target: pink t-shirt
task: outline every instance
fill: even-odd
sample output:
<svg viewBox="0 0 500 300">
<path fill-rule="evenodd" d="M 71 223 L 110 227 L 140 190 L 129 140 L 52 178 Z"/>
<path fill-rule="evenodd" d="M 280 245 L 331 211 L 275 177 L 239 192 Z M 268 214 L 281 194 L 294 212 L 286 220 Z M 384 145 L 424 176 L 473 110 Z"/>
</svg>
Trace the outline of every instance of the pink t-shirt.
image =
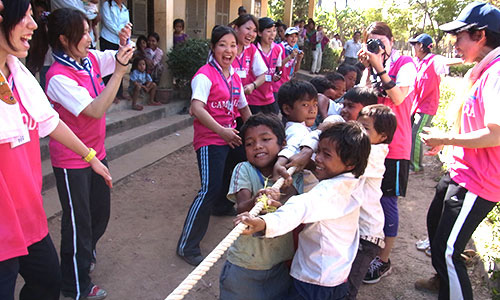
<svg viewBox="0 0 500 300">
<path fill-rule="evenodd" d="M 104 143 L 106 134 L 106 119 L 105 115 L 98 119 L 92 118 L 80 112 L 89 105 L 88 101 L 92 101 L 104 90 L 105 86 L 102 79 L 100 65 L 95 55 L 91 52 L 88 57 L 91 60 L 92 66 L 90 74 L 84 70 L 77 70 L 72 67 L 63 65 L 58 62 L 54 62 L 47 74 L 47 95 L 53 104 L 55 110 L 59 113 L 60 117 L 68 126 L 82 141 L 85 145 L 94 149 L 97 153 L 97 157 L 100 161 L 106 157 L 106 152 Z M 49 146 L 51 156 L 52 166 L 60 168 L 78 169 L 90 167 L 89 163 L 85 162 L 81 157 L 57 141 L 50 139 Z M 75 96 L 72 101 L 68 101 L 68 94 L 76 95 L 82 91 L 87 94 L 80 99 Z M 73 86 L 70 84 L 59 85 L 62 80 L 71 81 Z"/>
<path fill-rule="evenodd" d="M 284 66 L 282 63 L 281 72 L 282 70 L 281 79 L 278 81 L 273 83 L 273 92 L 278 92 L 280 87 L 286 82 L 290 80 L 290 74 L 295 64 L 296 60 L 295 58 L 291 59 L 284 64 Z M 287 57 L 284 45 L 283 43 L 279 43 L 281 44 L 277 44 L 282 48 L 282 61 Z"/>
<path fill-rule="evenodd" d="M 191 84 L 193 92 L 192 99 L 200 100 L 205 103 L 204 107 L 211 116 L 223 127 L 232 128 L 236 128 L 236 118 L 238 115 L 238 109 L 246 106 L 246 100 L 240 101 L 244 97 L 241 80 L 237 74 L 231 69 L 229 78 L 224 78 L 220 71 L 220 67 L 213 60 L 211 62 L 201 67 L 194 76 Z M 193 123 L 194 133 L 193 144 L 195 151 L 201 147 L 211 145 L 228 145 L 218 134 L 206 127 L 196 118 Z M 230 89 L 232 95 L 228 94 Z"/>
<path fill-rule="evenodd" d="M 389 145 L 389 152 L 387 156 L 388 159 L 402 159 L 409 160 L 411 153 L 411 142 L 412 138 L 411 125 L 411 118 L 410 113 L 411 113 L 413 94 L 414 92 L 411 88 L 409 93 L 402 103 L 396 106 L 389 97 L 378 97 L 378 103 L 389 106 L 395 114 L 397 119 L 397 128 L 394 134 L 393 140 Z M 410 63 L 415 68 L 413 59 L 408 56 L 401 56 L 395 61 L 390 63 L 390 68 L 388 74 L 393 81 L 397 82 L 398 73 L 403 66 Z"/>
<path fill-rule="evenodd" d="M 235 70 L 235 71 L 241 79 L 243 85 L 250 84 L 253 80 L 249 77 L 252 76 L 254 78 L 263 74 L 267 71 L 267 67 L 262 59 L 261 55 L 258 52 L 258 48 L 253 44 L 248 45 L 239 56 L 237 55 L 232 64 L 232 66 Z"/>
<path fill-rule="evenodd" d="M 19 105 L 24 123 L 29 133 L 29 142 L 13 147 L 11 143 L 0 143 L 0 234 L 1 238 L 0 247 L 0 261 L 29 254 L 26 248 L 41 240 L 48 234 L 47 219 L 43 206 L 43 202 L 41 194 L 42 184 L 42 174 L 40 154 L 39 136 L 38 132 L 39 126 L 27 112 L 23 105 L 15 87 L 13 93 L 15 98 L 19 100 Z"/>
<path fill-rule="evenodd" d="M 450 164 L 450 176 L 457 183 L 473 193 L 487 200 L 494 202 L 500 201 L 500 146 L 483 148 L 466 148 L 454 146 L 453 149 L 453 160 Z M 496 58 L 493 62 L 488 65 L 480 77 L 473 86 L 469 95 L 463 106 L 460 133 L 467 133 L 479 130 L 485 128 L 489 124 L 493 124 L 500 125 L 500 102 L 498 98 L 500 94 L 500 58 Z"/>
<path fill-rule="evenodd" d="M 430 115 L 435 115 L 439 106 L 440 92 L 439 88 L 441 80 L 441 76 L 436 71 L 436 65 L 440 64 L 436 55 L 430 54 L 417 64 L 417 78 L 415 84 L 415 98 L 413 103 L 412 114 L 417 113 L 422 113 Z"/>
<path fill-rule="evenodd" d="M 259 43 L 258 47 L 257 52 L 263 59 L 267 69 L 266 73 L 266 81 L 249 95 L 247 96 L 247 100 L 249 105 L 254 105 L 259 106 L 268 105 L 274 103 L 273 86 L 274 80 L 273 82 L 272 78 L 275 73 L 277 66 L 281 66 L 281 56 L 282 48 L 273 42 L 270 50 L 267 54 L 262 51 Z M 256 77 L 252 71 L 248 75 L 250 82 L 255 81 Z"/>
</svg>

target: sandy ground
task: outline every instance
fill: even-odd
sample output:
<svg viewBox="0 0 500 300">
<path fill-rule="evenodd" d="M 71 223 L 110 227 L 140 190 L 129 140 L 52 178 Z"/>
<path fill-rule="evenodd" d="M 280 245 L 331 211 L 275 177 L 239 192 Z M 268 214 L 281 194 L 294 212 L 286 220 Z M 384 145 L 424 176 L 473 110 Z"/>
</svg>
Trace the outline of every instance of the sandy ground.
<svg viewBox="0 0 500 300">
<path fill-rule="evenodd" d="M 199 187 L 199 179 L 195 154 L 191 146 L 187 146 L 155 164 L 136 173 L 117 183 L 112 191 L 112 213 L 108 230 L 98 245 L 98 258 L 97 266 L 92 276 L 94 282 L 108 291 L 108 299 L 163 299 L 194 269 L 175 255 L 175 247 L 188 209 Z M 428 159 L 425 173 L 410 177 L 408 196 L 400 199 L 400 235 L 391 258 L 393 266 L 392 275 L 383 278 L 379 284 L 362 286 L 358 299 L 438 299 L 435 295 L 414 290 L 413 284 L 416 279 L 430 277 L 433 273 L 429 258 L 422 252 L 416 250 L 414 241 L 426 235 L 425 218 L 428 205 L 433 195 L 436 181 L 439 176 L 439 166 Z M 224 260 L 220 260 L 184 299 L 218 299 L 218 278 Z M 201 245 L 203 253 L 207 254 L 232 229 L 232 219 L 228 217 L 212 217 L 208 231 Z M 478 271 L 470 270 L 474 287 L 475 299 L 491 299 L 490 294 Z M 50 219 L 49 228 L 58 249 L 60 239 L 60 216 Z M 475 269 L 482 268 L 478 264 Z"/>
</svg>

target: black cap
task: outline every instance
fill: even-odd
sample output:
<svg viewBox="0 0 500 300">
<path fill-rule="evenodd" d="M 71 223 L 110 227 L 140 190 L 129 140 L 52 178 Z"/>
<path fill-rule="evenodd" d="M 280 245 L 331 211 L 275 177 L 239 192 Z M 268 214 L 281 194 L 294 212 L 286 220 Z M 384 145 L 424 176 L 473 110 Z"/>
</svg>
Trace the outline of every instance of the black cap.
<svg viewBox="0 0 500 300">
<path fill-rule="evenodd" d="M 275 21 L 268 17 L 264 17 L 259 19 L 259 30 L 262 31 L 264 29 L 269 28 L 275 25 Z"/>
<path fill-rule="evenodd" d="M 478 2 L 473 2 L 466 6 L 454 21 L 442 25 L 438 28 L 446 32 L 456 32 L 467 29 L 472 27 L 480 29 L 487 29 L 500 34 L 500 10 L 494 6 L 488 3 Z"/>
</svg>

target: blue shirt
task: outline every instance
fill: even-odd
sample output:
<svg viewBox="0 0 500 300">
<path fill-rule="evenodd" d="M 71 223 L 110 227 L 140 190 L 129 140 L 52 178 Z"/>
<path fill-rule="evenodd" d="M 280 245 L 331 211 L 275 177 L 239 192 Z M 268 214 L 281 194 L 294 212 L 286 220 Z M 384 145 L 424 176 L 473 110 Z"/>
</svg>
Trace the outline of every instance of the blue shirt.
<svg viewBox="0 0 500 300">
<path fill-rule="evenodd" d="M 104 1 L 102 5 L 101 10 L 102 24 L 101 37 L 110 42 L 115 44 L 119 44 L 119 38 L 118 34 L 121 29 L 129 22 L 129 11 L 123 3 L 121 8 L 121 10 L 114 0 L 110 6 L 108 1 Z"/>
<path fill-rule="evenodd" d="M 147 82 L 153 81 L 150 75 L 146 72 L 141 72 L 138 70 L 133 70 L 130 75 L 130 82 L 138 82 L 142 84 L 144 84 Z"/>
</svg>

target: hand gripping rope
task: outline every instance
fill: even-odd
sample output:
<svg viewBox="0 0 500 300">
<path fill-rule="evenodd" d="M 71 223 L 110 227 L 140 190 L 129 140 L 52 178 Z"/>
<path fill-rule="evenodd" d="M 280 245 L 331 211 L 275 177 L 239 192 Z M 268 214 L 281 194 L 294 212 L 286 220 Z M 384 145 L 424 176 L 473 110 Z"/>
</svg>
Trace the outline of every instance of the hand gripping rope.
<svg viewBox="0 0 500 300">
<path fill-rule="evenodd" d="M 246 225 L 240 222 L 215 248 L 176 288 L 165 300 L 179 300 L 183 298 L 220 258 L 224 253 L 241 234 L 246 229 Z M 254 207 L 250 210 L 249 214 L 255 218 L 267 204 L 265 200 L 260 197 Z M 281 178 L 273 184 L 272 188 L 280 189 L 284 182 L 284 178 Z M 290 167 L 287 171 L 291 176 L 295 171 L 296 167 Z"/>
</svg>

